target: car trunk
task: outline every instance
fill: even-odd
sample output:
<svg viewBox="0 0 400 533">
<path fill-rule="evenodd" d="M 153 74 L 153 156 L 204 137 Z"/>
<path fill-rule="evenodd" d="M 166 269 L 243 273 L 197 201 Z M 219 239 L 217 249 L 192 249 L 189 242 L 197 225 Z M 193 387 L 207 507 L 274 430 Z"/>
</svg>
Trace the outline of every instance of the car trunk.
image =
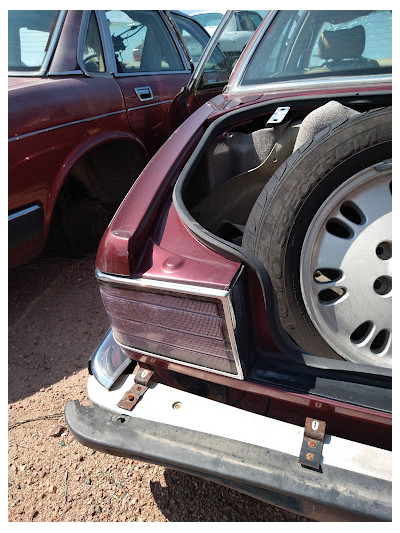
<svg viewBox="0 0 400 533">
<path fill-rule="evenodd" d="M 174 192 L 174 204 L 180 217 L 191 232 L 208 247 L 245 265 L 246 288 L 243 292 L 247 307 L 240 303 L 242 315 L 238 314 L 237 323 L 248 321 L 248 316 L 252 316 L 252 332 L 247 345 L 246 366 L 248 380 L 374 409 L 384 412 L 391 412 L 391 369 L 358 364 L 338 358 L 330 359 L 296 349 L 287 334 L 280 326 L 271 289 L 268 272 L 241 247 L 243 232 L 250 212 L 260 193 L 273 174 L 297 147 L 302 138 L 296 143 L 302 123 L 307 115 L 331 101 L 340 103 L 348 113 L 362 112 L 375 108 L 390 105 L 390 95 L 365 93 L 351 96 L 337 94 L 324 98 L 307 99 L 299 98 L 280 100 L 272 104 L 254 105 L 221 118 L 212 125 L 178 179 Z"/>
<path fill-rule="evenodd" d="M 353 113 L 390 105 L 390 93 L 383 85 L 379 91 L 370 89 L 306 97 L 289 94 L 283 98 L 241 107 L 214 120 L 203 135 L 178 176 L 173 192 L 173 203 L 165 202 L 162 208 L 148 209 L 146 220 L 155 215 L 146 247 L 133 229 L 132 219 L 117 215 L 104 239 L 98 256 L 97 273 L 106 309 L 110 316 L 114 337 L 130 358 L 157 368 L 157 377 L 165 383 L 209 397 L 222 394 L 227 402 L 245 409 L 267 411 L 272 417 L 302 425 L 303 416 L 324 417 L 335 435 L 390 447 L 391 433 L 391 369 L 359 364 L 339 358 L 329 358 L 300 349 L 281 326 L 277 311 L 276 299 L 268 270 L 240 245 L 247 217 L 265 184 L 294 149 L 302 122 L 313 111 L 333 100 Z M 188 350 L 171 350 L 169 343 L 181 345 L 183 340 L 164 337 L 168 344 L 162 344 L 164 330 L 159 315 L 146 318 L 146 345 L 139 346 L 124 321 L 142 320 L 143 313 L 132 309 L 143 309 L 152 314 L 153 299 L 164 306 L 166 322 L 173 320 L 170 308 L 179 311 L 179 319 L 173 327 L 179 331 L 196 322 L 199 293 L 192 297 L 198 285 L 207 292 L 201 294 L 204 301 L 227 304 L 231 311 L 217 311 L 217 322 L 233 313 L 228 335 L 214 342 L 233 350 L 237 355 L 226 354 L 232 368 L 219 368 L 209 359 L 209 346 L 192 345 L 191 325 L 184 337 L 196 353 L 197 360 L 188 359 Z M 130 269 L 107 262 L 112 256 L 113 245 L 108 244 L 122 238 L 129 242 L 132 258 Z M 228 291 L 228 302 L 218 291 L 223 287 L 215 284 L 216 270 Z M 171 254 L 184 257 L 183 265 L 165 263 Z M 379 432 L 369 435 L 368 420 L 379 424 Z M 183 318 L 183 307 L 192 300 L 189 321 Z M 203 326 L 196 326 L 192 334 L 203 333 Z M 152 176 L 159 174 L 149 167 Z M 352 424 L 341 424 L 351 418 Z M 238 368 L 244 372 L 241 377 L 237 372 Z M 124 231 L 129 221 L 129 232 Z M 128 194 L 126 207 L 131 199 Z"/>
<path fill-rule="evenodd" d="M 210 234 L 234 244 L 240 244 L 243 230 L 251 210 L 260 193 L 279 166 L 300 146 L 301 141 L 296 140 L 299 134 L 305 136 L 302 127 L 303 120 L 310 113 L 331 101 L 339 102 L 349 110 L 360 112 L 391 104 L 389 96 L 370 95 L 361 97 L 335 95 L 328 99 L 279 101 L 279 105 L 269 105 L 255 106 L 245 112 L 235 111 L 230 116 L 230 122 L 225 117 L 221 124 L 213 127 L 209 135 L 204 137 L 201 155 L 187 172 L 182 173 L 176 192 L 177 203 L 186 210 L 188 215 Z M 326 123 L 335 122 L 335 115 L 328 112 Z M 325 128 L 322 122 L 321 129 Z"/>
</svg>

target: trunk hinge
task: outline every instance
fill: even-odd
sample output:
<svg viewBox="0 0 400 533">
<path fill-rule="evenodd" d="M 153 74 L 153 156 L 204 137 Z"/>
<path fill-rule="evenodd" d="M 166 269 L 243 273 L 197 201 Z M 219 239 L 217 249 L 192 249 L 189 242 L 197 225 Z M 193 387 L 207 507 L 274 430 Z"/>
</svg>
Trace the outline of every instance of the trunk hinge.
<svg viewBox="0 0 400 533">
<path fill-rule="evenodd" d="M 124 394 L 123 398 L 119 401 L 117 405 L 122 408 L 131 411 L 133 408 L 148 389 L 148 385 L 150 380 L 154 373 L 154 372 L 144 368 L 137 366 L 135 369 L 134 374 L 135 384 Z"/>
<path fill-rule="evenodd" d="M 303 440 L 299 458 L 298 461 L 301 465 L 315 470 L 319 470 L 321 465 L 321 459 L 325 433 L 326 423 L 322 421 L 307 417 L 305 423 L 305 427 Z"/>
</svg>

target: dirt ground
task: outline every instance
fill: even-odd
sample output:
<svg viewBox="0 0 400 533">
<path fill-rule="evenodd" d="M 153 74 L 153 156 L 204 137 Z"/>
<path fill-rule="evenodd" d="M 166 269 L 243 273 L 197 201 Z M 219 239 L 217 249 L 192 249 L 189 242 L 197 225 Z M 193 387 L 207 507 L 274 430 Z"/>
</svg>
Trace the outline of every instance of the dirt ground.
<svg viewBox="0 0 400 533">
<path fill-rule="evenodd" d="M 69 259 L 43 256 L 9 273 L 9 300 L 8 447 L 8 521 L 13 522 L 215 522 L 229 522 L 308 521 L 306 519 L 212 483 L 173 470 L 128 459 L 112 457 L 89 449 L 76 442 L 66 427 L 63 415 L 65 401 L 79 399 L 83 405 L 89 403 L 86 393 L 87 361 L 108 329 L 108 321 L 104 311 L 94 275 L 95 254 L 90 254 L 81 259 Z"/>
</svg>

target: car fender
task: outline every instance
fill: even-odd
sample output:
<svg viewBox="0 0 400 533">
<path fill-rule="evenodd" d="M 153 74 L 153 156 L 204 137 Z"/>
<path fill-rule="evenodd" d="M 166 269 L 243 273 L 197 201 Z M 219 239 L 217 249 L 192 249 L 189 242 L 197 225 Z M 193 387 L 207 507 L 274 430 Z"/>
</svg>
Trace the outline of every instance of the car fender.
<svg viewBox="0 0 400 533">
<path fill-rule="evenodd" d="M 51 218 L 58 195 L 68 175 L 75 164 L 83 157 L 95 148 L 103 144 L 113 141 L 130 141 L 134 150 L 138 151 L 141 156 L 147 160 L 149 159 L 149 155 L 142 141 L 136 136 L 124 131 L 108 131 L 101 132 L 87 139 L 82 143 L 75 147 L 67 156 L 59 168 L 58 174 L 49 191 L 47 205 L 45 211 L 45 220 L 46 236 L 49 228 Z"/>
</svg>

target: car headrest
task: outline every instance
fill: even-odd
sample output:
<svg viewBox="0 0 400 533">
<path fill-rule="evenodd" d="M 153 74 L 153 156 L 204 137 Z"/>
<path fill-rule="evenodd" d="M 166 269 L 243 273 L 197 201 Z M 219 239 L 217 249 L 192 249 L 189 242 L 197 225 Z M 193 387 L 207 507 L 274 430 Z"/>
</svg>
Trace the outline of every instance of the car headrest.
<svg viewBox="0 0 400 533">
<path fill-rule="evenodd" d="M 365 47 L 365 30 L 363 26 L 359 25 L 352 28 L 333 31 L 327 31 L 322 32 L 319 42 L 319 55 L 321 59 L 327 59 L 337 60 L 353 58 L 357 58 L 361 56 Z"/>
</svg>

